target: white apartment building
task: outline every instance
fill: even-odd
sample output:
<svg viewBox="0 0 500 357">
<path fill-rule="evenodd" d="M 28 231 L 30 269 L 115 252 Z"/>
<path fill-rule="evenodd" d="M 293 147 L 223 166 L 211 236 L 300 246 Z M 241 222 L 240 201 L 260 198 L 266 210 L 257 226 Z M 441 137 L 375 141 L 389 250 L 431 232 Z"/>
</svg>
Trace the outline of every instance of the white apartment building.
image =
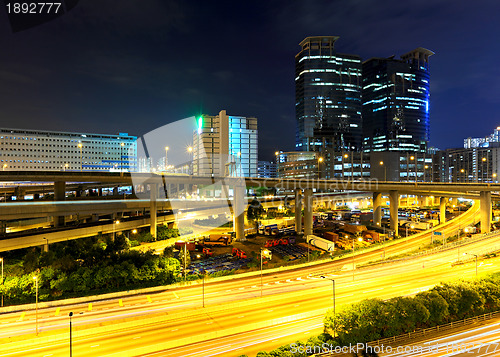
<svg viewBox="0 0 500 357">
<path fill-rule="evenodd" d="M 0 166 L 3 171 L 35 171 L 39 170 L 52 171 L 131 171 L 136 171 L 137 161 L 137 150 L 136 137 L 123 133 L 115 135 L 61 132 L 38 130 L 10 129 L 0 128 Z"/>
</svg>

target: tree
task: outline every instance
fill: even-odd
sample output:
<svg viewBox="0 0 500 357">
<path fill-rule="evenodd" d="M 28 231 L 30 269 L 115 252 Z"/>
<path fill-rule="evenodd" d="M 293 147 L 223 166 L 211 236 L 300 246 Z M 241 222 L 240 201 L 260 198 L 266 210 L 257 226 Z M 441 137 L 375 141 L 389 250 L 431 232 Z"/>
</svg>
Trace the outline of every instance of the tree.
<svg viewBox="0 0 500 357">
<path fill-rule="evenodd" d="M 265 211 L 261 203 L 255 197 L 250 204 L 247 210 L 247 217 L 248 221 L 256 221 L 260 220 L 263 216 L 265 212 Z"/>
</svg>

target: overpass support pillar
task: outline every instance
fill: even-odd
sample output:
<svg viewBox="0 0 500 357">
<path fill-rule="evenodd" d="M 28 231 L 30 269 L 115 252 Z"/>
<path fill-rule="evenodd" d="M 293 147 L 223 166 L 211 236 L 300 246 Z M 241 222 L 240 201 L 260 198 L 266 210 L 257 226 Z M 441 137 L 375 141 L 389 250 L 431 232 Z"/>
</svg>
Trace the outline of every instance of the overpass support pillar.
<svg viewBox="0 0 500 357">
<path fill-rule="evenodd" d="M 99 220 L 99 215 L 97 214 L 92 214 L 91 221 L 94 222 L 98 222 Z"/>
<path fill-rule="evenodd" d="M 236 234 L 236 241 L 245 241 L 245 233 L 244 229 L 245 229 L 244 223 L 245 213 L 245 196 L 246 188 L 243 181 L 241 184 L 234 186 L 234 196 L 233 217 L 234 223 L 233 221 L 234 230 Z"/>
<path fill-rule="evenodd" d="M 312 194 L 312 189 L 304 189 L 304 234 L 307 238 L 307 236 L 312 234 L 313 232 L 313 217 L 312 213 L 313 209 Z"/>
<path fill-rule="evenodd" d="M 455 198 L 452 198 L 451 204 L 453 207 L 457 207 L 458 205 L 458 198 L 454 197 Z"/>
<path fill-rule="evenodd" d="M 295 189 L 295 230 L 299 235 L 302 231 L 302 190 L 300 189 Z"/>
<path fill-rule="evenodd" d="M 373 195 L 373 221 L 374 225 L 381 227 L 382 213 L 382 193 L 380 192 L 374 192 Z"/>
<path fill-rule="evenodd" d="M 440 197 L 440 216 L 439 214 L 440 220 L 440 224 L 444 224 L 446 221 L 446 204 L 447 198 L 445 197 Z"/>
<path fill-rule="evenodd" d="M 390 229 L 394 231 L 394 235 L 397 236 L 399 235 L 398 228 L 398 218 L 399 198 L 399 194 L 397 190 L 391 190 L 390 192 L 389 190 L 390 208 Z"/>
<path fill-rule="evenodd" d="M 66 185 L 65 181 L 58 181 L 54 182 L 54 201 L 65 201 Z M 54 219 L 54 226 L 57 227 L 64 226 L 65 222 L 65 216 L 55 216 Z"/>
<path fill-rule="evenodd" d="M 491 200 L 491 191 L 481 191 L 480 194 L 480 217 L 481 221 L 480 222 L 481 233 L 489 233 L 491 228 L 492 207 Z"/>
<path fill-rule="evenodd" d="M 158 189 L 158 185 L 156 184 L 150 184 L 150 232 L 152 236 L 156 239 L 157 235 L 157 205 Z"/>
</svg>

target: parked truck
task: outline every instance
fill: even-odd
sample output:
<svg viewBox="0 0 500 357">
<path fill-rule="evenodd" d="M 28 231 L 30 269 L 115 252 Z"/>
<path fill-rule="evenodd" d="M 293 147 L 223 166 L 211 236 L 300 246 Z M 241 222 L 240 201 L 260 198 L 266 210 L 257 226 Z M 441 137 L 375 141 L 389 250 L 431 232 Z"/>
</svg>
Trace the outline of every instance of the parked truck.
<svg viewBox="0 0 500 357">
<path fill-rule="evenodd" d="M 210 234 L 208 238 L 208 240 L 206 236 L 203 242 L 204 246 L 213 246 L 217 245 L 226 246 L 232 243 L 232 235 L 230 234 Z"/>
<path fill-rule="evenodd" d="M 307 238 L 307 242 L 312 245 L 328 252 L 332 252 L 334 251 L 335 243 L 331 241 L 324 239 L 314 235 L 308 235 Z"/>
<path fill-rule="evenodd" d="M 383 235 L 373 230 L 367 230 L 363 232 L 362 236 L 364 240 L 371 243 L 374 242 L 378 242 L 384 239 L 382 237 Z"/>
<path fill-rule="evenodd" d="M 344 231 L 350 233 L 354 235 L 357 235 L 366 230 L 367 230 L 366 226 L 365 225 L 357 224 L 345 224 L 343 228 Z"/>
<path fill-rule="evenodd" d="M 323 238 L 330 241 L 334 242 L 334 243 L 338 241 L 339 239 L 339 235 L 337 233 L 333 232 L 324 232 L 323 234 Z"/>
</svg>

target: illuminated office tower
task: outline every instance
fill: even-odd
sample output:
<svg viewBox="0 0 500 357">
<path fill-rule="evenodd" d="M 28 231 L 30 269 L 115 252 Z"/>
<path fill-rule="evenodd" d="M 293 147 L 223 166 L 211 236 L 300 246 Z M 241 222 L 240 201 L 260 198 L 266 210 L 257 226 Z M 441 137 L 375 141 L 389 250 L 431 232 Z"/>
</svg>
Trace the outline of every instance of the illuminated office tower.
<svg viewBox="0 0 500 357">
<path fill-rule="evenodd" d="M 328 148 L 340 151 L 353 151 L 360 150 L 362 141 L 361 98 L 361 60 L 359 56 L 355 55 L 337 53 L 333 46 L 340 37 L 334 36 L 306 37 L 300 44 L 301 50 L 295 57 L 296 119 L 297 123 L 296 134 L 296 151 L 323 151 Z"/>
<path fill-rule="evenodd" d="M 363 145 L 365 151 L 384 151 L 417 152 L 425 153 L 429 137 L 429 99 L 430 95 L 429 56 L 433 55 L 432 51 L 420 47 L 396 59 L 392 56 L 388 58 L 372 58 L 363 62 L 363 87 L 362 91 L 363 105 Z"/>
<path fill-rule="evenodd" d="M 227 115 L 224 109 L 216 116 L 201 115 L 197 120 L 198 127 L 193 134 L 193 171 L 194 175 L 206 176 L 232 176 L 257 177 L 258 173 L 258 142 L 257 119 L 252 117 L 233 116 Z"/>
</svg>

